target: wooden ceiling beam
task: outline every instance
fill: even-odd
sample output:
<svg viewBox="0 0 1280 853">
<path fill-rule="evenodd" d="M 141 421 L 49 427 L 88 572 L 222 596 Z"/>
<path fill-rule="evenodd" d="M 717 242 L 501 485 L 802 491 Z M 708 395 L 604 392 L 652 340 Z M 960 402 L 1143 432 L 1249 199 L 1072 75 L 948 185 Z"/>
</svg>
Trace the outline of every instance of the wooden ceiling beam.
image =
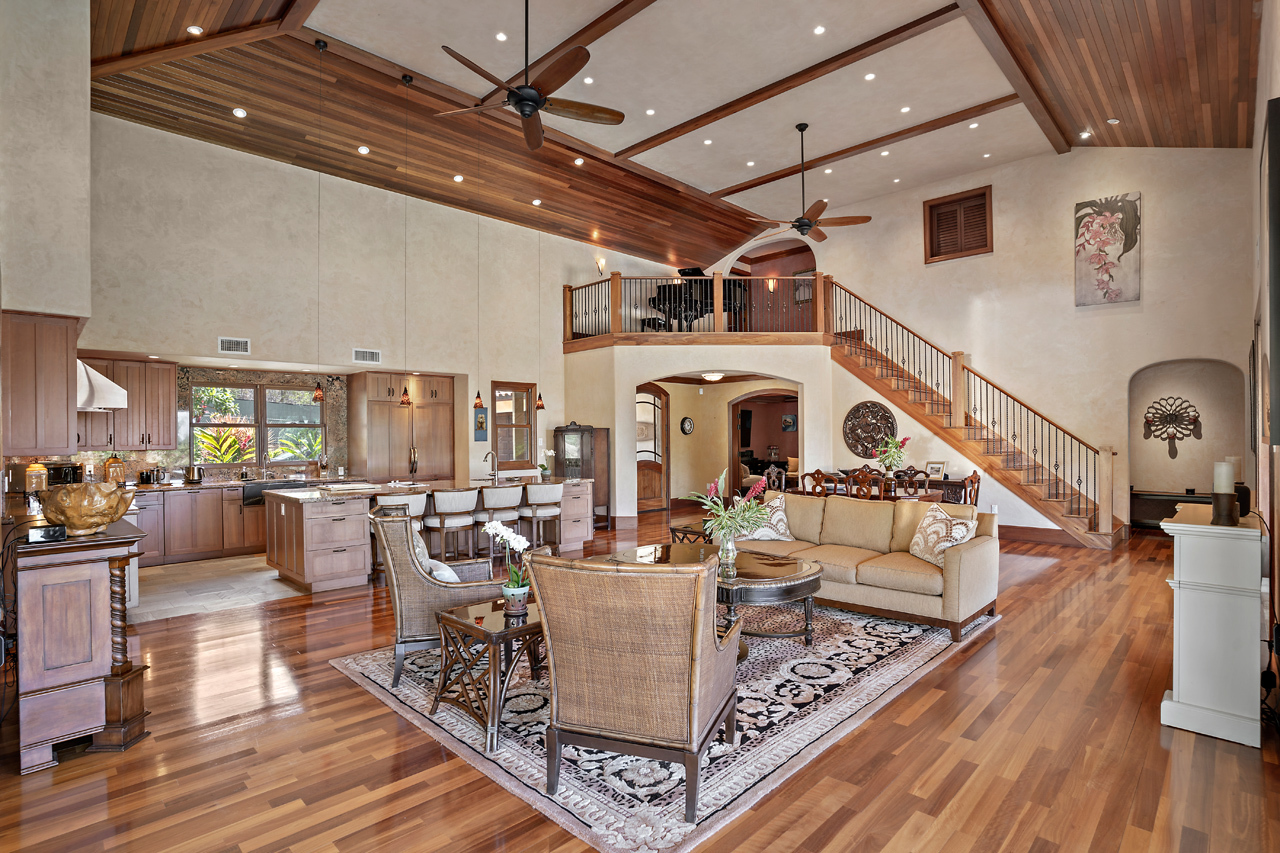
<svg viewBox="0 0 1280 853">
<path fill-rule="evenodd" d="M 935 119 L 809 160 L 805 166 L 810 169 L 831 164 L 865 152 L 926 134 L 942 128 L 979 117 L 1005 108 L 1020 102 L 1020 97 L 1014 93 Z M 802 166 L 799 163 L 711 193 L 715 198 L 723 198 L 799 174 Z"/>
<path fill-rule="evenodd" d="M 307 20 L 318 5 L 321 0 L 294 0 L 290 7 L 281 20 L 281 32 L 287 32 L 299 29 L 304 26 Z"/>
<path fill-rule="evenodd" d="M 807 253 L 812 253 L 812 249 L 808 244 L 804 244 L 756 256 L 744 255 L 737 260 L 743 261 L 752 266 L 759 264 Z"/>
<path fill-rule="evenodd" d="M 98 79 L 116 74 L 128 72 L 167 62 L 188 58 L 221 49 L 240 46 L 280 35 L 280 21 L 269 21 L 178 44 L 167 45 L 122 56 L 96 61 L 91 64 L 91 79 Z"/>
<path fill-rule="evenodd" d="M 963 16 L 963 12 L 955 2 L 944 7 L 775 82 L 658 133 L 616 152 L 616 158 L 628 158 L 658 146 L 755 105 L 874 55 Z"/>
<path fill-rule="evenodd" d="M 967 19 L 986 48 L 1039 126 L 1054 149 L 1060 154 L 1070 152 L 1071 143 L 1050 113 L 1043 97 L 1033 84 L 1014 56 L 1010 48 L 996 27 L 990 12 L 981 0 L 957 0 Z"/>
<path fill-rule="evenodd" d="M 575 46 L 586 47 L 624 23 L 657 0 L 622 0 L 530 64 L 529 79 L 534 79 L 543 69 L 568 48 Z M 488 103 L 505 94 L 503 89 L 494 88 L 481 99 L 481 103 Z M 524 83 L 524 68 L 507 80 L 507 84 L 513 86 Z"/>
</svg>

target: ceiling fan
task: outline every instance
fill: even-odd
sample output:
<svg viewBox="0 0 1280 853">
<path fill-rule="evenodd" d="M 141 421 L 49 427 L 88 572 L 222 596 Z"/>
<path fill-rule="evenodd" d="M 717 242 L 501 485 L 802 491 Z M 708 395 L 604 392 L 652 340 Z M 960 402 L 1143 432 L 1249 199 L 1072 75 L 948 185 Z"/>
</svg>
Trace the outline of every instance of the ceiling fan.
<svg viewBox="0 0 1280 853">
<path fill-rule="evenodd" d="M 559 98 L 551 98 L 552 94 L 584 68 L 590 59 L 590 52 L 583 46 L 574 46 L 561 53 L 530 83 L 529 76 L 529 1 L 525 0 L 525 52 L 524 85 L 513 87 L 446 45 L 441 47 L 447 54 L 472 71 L 508 93 L 504 100 L 469 108 L 439 113 L 436 117 L 446 117 L 478 112 L 509 106 L 521 116 L 525 140 L 530 150 L 537 150 L 543 143 L 543 129 L 539 111 L 566 118 L 608 125 L 619 125 L 625 117 L 622 112 L 608 108 Z"/>
<path fill-rule="evenodd" d="M 786 221 L 750 217 L 754 221 L 778 225 L 787 225 L 787 228 L 755 238 L 761 240 L 778 236 L 793 228 L 802 236 L 810 236 L 817 242 L 825 241 L 828 237 L 819 226 L 833 227 L 864 224 L 872 220 L 870 216 L 849 216 L 818 219 L 828 206 L 827 200 L 818 200 L 806 209 L 802 215 L 794 220 Z M 801 167 L 802 209 L 805 202 L 805 176 L 804 133 L 809 126 L 805 123 L 801 123 L 795 126 L 801 135 Z"/>
</svg>

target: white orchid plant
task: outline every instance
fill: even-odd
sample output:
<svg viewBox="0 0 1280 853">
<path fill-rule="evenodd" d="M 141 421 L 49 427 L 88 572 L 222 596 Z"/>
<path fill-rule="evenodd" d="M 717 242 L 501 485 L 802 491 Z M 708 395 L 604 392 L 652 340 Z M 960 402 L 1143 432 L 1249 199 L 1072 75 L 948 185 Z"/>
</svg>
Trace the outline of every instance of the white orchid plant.
<svg viewBox="0 0 1280 853">
<path fill-rule="evenodd" d="M 554 450 L 548 449 L 544 451 L 544 456 L 549 460 L 554 458 L 556 454 Z M 538 466 L 540 470 L 545 472 L 549 470 L 549 463 L 542 463 Z"/>
<path fill-rule="evenodd" d="M 484 533 L 501 542 L 506 554 L 506 565 L 508 573 L 508 580 L 504 583 L 505 587 L 516 589 L 528 586 L 528 581 L 524 574 L 523 563 L 518 556 L 528 549 L 530 544 L 527 538 L 498 521 L 489 521 L 481 528 Z M 516 560 L 512 560 L 512 553 L 516 554 Z"/>
</svg>

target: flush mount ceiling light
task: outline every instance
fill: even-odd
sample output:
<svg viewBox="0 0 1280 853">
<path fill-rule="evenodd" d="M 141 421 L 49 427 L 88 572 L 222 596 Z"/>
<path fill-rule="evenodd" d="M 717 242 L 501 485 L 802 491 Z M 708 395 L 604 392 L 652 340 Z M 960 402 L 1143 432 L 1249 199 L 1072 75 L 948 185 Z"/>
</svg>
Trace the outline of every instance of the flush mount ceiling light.
<svg viewBox="0 0 1280 853">
<path fill-rule="evenodd" d="M 645 114 L 651 116 L 655 114 L 655 110 L 651 109 L 647 109 Z"/>
<path fill-rule="evenodd" d="M 976 122 L 969 124 L 969 129 L 976 129 L 980 125 Z"/>
<path fill-rule="evenodd" d="M 204 28 L 197 25 L 192 25 L 185 28 L 189 34 L 197 36 L 204 34 Z"/>
<path fill-rule="evenodd" d="M 238 118 L 243 118 L 247 117 L 247 111 L 241 108 L 237 107 L 232 110 L 233 115 Z"/>
<path fill-rule="evenodd" d="M 753 161 L 749 161 L 745 164 L 749 167 L 753 167 L 756 163 Z"/>
<path fill-rule="evenodd" d="M 1078 134 L 1081 139 L 1088 139 L 1092 135 L 1090 131 L 1083 131 Z"/>
<path fill-rule="evenodd" d="M 456 182 L 462 182 L 465 178 L 461 175 L 455 175 L 452 179 Z"/>
<path fill-rule="evenodd" d="M 357 150 L 359 154 L 365 155 L 369 154 L 370 150 L 368 146 L 361 145 Z"/>
<path fill-rule="evenodd" d="M 507 35 L 502 32 L 498 32 L 495 37 L 499 41 L 507 41 Z"/>
<path fill-rule="evenodd" d="M 1107 118 L 1107 123 L 1112 125 L 1116 125 L 1120 123 L 1120 120 L 1115 118 Z"/>
<path fill-rule="evenodd" d="M 813 31 L 815 35 L 822 35 L 825 31 L 825 27 L 820 25 L 815 27 Z"/>
<path fill-rule="evenodd" d="M 825 169 L 824 172 L 826 174 L 831 174 L 833 170 L 829 168 L 827 169 Z"/>
<path fill-rule="evenodd" d="M 703 144 L 706 145 L 711 145 L 713 141 L 709 139 L 705 139 Z"/>
<path fill-rule="evenodd" d="M 881 156 L 889 156 L 890 152 L 886 150 L 881 152 Z"/>
<path fill-rule="evenodd" d="M 893 178 L 893 182 L 896 183 L 900 182 L 900 179 L 895 178 L 894 180 Z"/>
<path fill-rule="evenodd" d="M 584 161 L 584 158 L 579 157 L 574 160 L 574 164 L 579 166 L 583 165 Z"/>
<path fill-rule="evenodd" d="M 583 77 L 583 82 L 588 85 L 592 85 L 594 81 L 593 78 L 589 77 L 585 77 L 584 79 Z"/>
<path fill-rule="evenodd" d="M 535 199 L 531 201 L 534 206 L 540 206 L 542 203 L 541 199 Z"/>
<path fill-rule="evenodd" d="M 715 382 L 721 380 L 724 376 L 724 374 L 719 372 L 710 372 L 701 374 L 703 379 L 709 382 Z"/>
<path fill-rule="evenodd" d="M 991 155 L 988 153 L 984 154 L 983 155 L 984 158 L 989 158 Z"/>
<path fill-rule="evenodd" d="M 864 76 L 864 80 L 870 81 L 876 79 L 876 75 L 873 73 L 869 73 Z"/>
</svg>

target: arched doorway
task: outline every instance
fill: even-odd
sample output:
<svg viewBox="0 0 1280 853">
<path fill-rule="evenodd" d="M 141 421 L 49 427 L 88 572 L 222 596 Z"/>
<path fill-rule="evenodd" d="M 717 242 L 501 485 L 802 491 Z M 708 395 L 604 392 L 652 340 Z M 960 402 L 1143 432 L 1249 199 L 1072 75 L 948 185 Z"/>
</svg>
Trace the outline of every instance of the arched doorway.
<svg viewBox="0 0 1280 853">
<path fill-rule="evenodd" d="M 669 393 L 655 383 L 646 383 L 636 388 L 636 418 L 637 512 L 667 511 L 670 496 L 670 482 Z"/>
<path fill-rule="evenodd" d="M 734 330 L 757 332 L 794 332 L 815 331 L 814 298 L 812 276 L 816 268 L 816 259 L 809 243 L 795 238 L 786 238 L 751 247 L 732 264 L 729 274 L 747 279 L 742 285 L 749 291 L 735 303 L 743 306 L 734 319 Z"/>
<path fill-rule="evenodd" d="M 758 389 L 731 401 L 729 422 L 730 474 L 728 480 L 735 490 L 744 488 L 746 478 L 763 475 L 765 469 L 774 464 L 792 474 L 796 465 L 789 460 L 799 459 L 799 401 L 796 391 L 784 388 Z"/>
</svg>

